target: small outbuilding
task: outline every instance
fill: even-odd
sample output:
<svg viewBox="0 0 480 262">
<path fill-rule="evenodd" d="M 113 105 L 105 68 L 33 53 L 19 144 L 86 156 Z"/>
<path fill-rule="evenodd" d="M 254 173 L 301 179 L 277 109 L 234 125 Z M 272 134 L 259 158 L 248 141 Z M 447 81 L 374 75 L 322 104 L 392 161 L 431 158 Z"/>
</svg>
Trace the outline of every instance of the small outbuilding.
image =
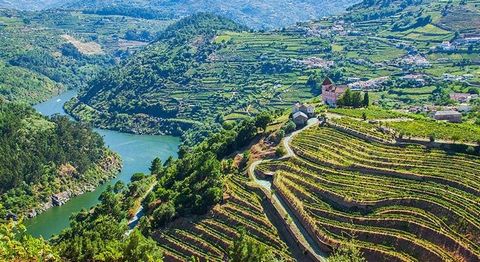
<svg viewBox="0 0 480 262">
<path fill-rule="evenodd" d="M 462 121 L 462 115 L 460 112 L 456 111 L 437 111 L 434 115 L 434 119 L 436 120 L 443 121 L 447 121 L 453 123 L 461 123 Z"/>
<path fill-rule="evenodd" d="M 309 117 L 304 113 L 299 111 L 293 114 L 293 119 L 294 123 L 298 126 L 303 126 L 307 124 Z"/>
<path fill-rule="evenodd" d="M 307 104 L 303 103 L 297 103 L 293 105 L 292 112 L 294 114 L 298 112 L 301 112 L 305 114 L 309 117 L 314 117 L 315 115 L 315 107 L 312 105 Z"/>
</svg>

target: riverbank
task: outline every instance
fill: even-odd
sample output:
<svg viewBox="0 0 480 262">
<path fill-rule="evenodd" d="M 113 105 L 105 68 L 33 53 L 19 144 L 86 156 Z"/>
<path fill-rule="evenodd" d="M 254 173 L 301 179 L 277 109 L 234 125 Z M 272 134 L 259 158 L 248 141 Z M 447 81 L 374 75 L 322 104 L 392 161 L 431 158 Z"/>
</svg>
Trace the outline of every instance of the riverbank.
<svg viewBox="0 0 480 262">
<path fill-rule="evenodd" d="M 109 185 L 113 185 L 118 181 L 128 183 L 133 174 L 139 172 L 149 172 L 148 168 L 155 157 L 158 157 L 164 161 L 170 157 L 176 158 L 180 141 L 179 137 L 165 136 L 143 135 L 138 135 L 97 128 L 93 130 L 102 136 L 106 146 L 110 150 L 118 154 L 123 163 L 123 167 L 120 173 L 112 179 L 107 179 L 99 186 L 83 194 L 73 197 L 62 206 L 55 206 L 51 208 L 31 219 L 25 221 L 28 233 L 36 237 L 41 236 L 48 238 L 60 232 L 65 228 L 69 226 L 69 219 L 71 215 L 84 209 L 89 209 L 99 203 L 99 198 Z M 35 109 L 44 115 L 50 116 L 55 114 L 66 115 L 63 105 L 77 94 L 75 91 L 68 91 L 43 103 L 36 105 Z"/>
<path fill-rule="evenodd" d="M 64 183 L 61 187 L 63 190 L 59 192 L 56 192 L 45 199 L 47 201 L 39 201 L 37 206 L 30 207 L 19 214 L 14 214 L 18 217 L 19 216 L 30 218 L 33 218 L 41 214 L 51 208 L 64 205 L 73 198 L 94 190 L 99 186 L 105 183 L 119 174 L 122 168 L 122 161 L 119 155 L 111 151 L 106 149 L 104 157 L 100 159 L 96 166 L 89 169 L 83 174 L 74 174 L 71 166 L 67 165 L 62 165 L 58 170 L 58 175 Z M 33 198 L 41 198 L 41 195 L 34 195 Z"/>
<path fill-rule="evenodd" d="M 163 135 L 182 136 L 186 130 L 191 130 L 201 125 L 201 123 L 196 121 L 183 119 L 154 117 L 144 113 L 126 114 L 111 114 L 108 112 L 98 111 L 75 98 L 71 98 L 65 105 L 65 111 L 75 119 L 75 120 L 90 124 L 99 128 L 140 135 Z"/>
</svg>

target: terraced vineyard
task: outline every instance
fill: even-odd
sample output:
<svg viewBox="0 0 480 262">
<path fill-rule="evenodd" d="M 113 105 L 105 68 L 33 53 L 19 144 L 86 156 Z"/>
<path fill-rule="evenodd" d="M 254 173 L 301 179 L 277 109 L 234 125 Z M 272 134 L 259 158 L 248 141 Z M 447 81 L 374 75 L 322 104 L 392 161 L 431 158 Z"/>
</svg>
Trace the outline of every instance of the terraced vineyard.
<svg viewBox="0 0 480 262">
<path fill-rule="evenodd" d="M 255 189 L 250 188 L 247 184 L 247 178 L 238 176 L 232 176 L 226 179 L 227 194 L 228 196 L 222 205 L 216 207 L 206 216 L 195 219 L 178 221 L 167 229 L 160 232 L 156 232 L 154 236 L 164 250 L 165 261 L 186 261 L 193 257 L 199 258 L 202 261 L 223 261 L 228 255 L 229 247 L 233 244 L 233 240 L 237 238 L 239 228 L 244 228 L 248 234 L 258 241 L 265 244 L 271 249 L 275 256 L 286 261 L 293 261 L 285 243 L 280 238 L 275 228 L 266 216 L 262 206 L 260 197 L 255 193 Z"/>
<path fill-rule="evenodd" d="M 375 141 L 386 142 L 392 141 L 393 137 L 393 134 L 386 132 L 382 131 L 382 129 L 380 125 L 347 117 L 340 118 L 333 118 L 330 123 L 339 127 L 340 128 L 348 130 L 350 132 L 359 133 L 357 134 L 366 136 Z"/>
<path fill-rule="evenodd" d="M 480 185 L 478 181 L 479 157 L 436 150 L 427 150 L 420 146 L 399 147 L 367 142 L 358 138 L 329 127 L 315 127 L 302 132 L 293 139 L 291 146 L 297 156 L 288 160 L 266 162 L 259 167 L 260 172 L 275 172 L 273 187 L 279 196 L 287 202 L 311 233 L 315 234 L 320 245 L 326 247 L 333 247 L 353 237 L 369 261 L 480 261 Z"/>
</svg>

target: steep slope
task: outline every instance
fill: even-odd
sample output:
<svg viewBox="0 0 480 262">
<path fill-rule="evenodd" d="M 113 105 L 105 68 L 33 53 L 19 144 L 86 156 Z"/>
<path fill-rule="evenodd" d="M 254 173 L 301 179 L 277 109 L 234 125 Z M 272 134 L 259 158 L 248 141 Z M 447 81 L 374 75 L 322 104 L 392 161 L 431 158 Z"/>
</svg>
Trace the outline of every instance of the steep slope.
<svg viewBox="0 0 480 262">
<path fill-rule="evenodd" d="M 130 15 L 136 15 L 128 11 L 133 7 L 140 9 L 137 14 L 142 13 L 146 16 L 157 16 L 161 15 L 171 17 L 182 17 L 201 12 L 206 12 L 227 17 L 248 26 L 256 28 L 269 28 L 287 26 L 299 21 L 304 21 L 328 15 L 336 14 L 345 10 L 346 7 L 359 1 L 353 0 L 327 1 L 303 0 L 298 1 L 278 0 L 262 0 L 258 1 L 232 0 L 228 1 L 216 0 L 184 0 L 180 1 L 162 0 L 128 0 L 130 1 L 113 0 L 104 1 L 96 0 L 82 1 L 84 0 L 66 4 L 65 7 L 100 11 L 106 13 L 130 13 Z"/>
<path fill-rule="evenodd" d="M 145 45 L 154 38 L 158 31 L 162 30 L 167 25 L 168 21 L 115 17 L 105 17 L 72 11 L 48 11 L 36 12 L 9 10 L 0 10 L 0 84 L 0 96 L 10 101 L 16 101 L 32 104 L 40 102 L 62 90 L 82 87 L 100 69 L 114 65 L 116 60 L 126 56 L 133 50 Z"/>
<path fill-rule="evenodd" d="M 120 167 L 120 161 L 117 156 L 104 147 L 102 138 L 85 125 L 69 121 L 67 117 L 54 117 L 50 119 L 42 116 L 30 107 L 0 101 L 0 175 L 0 220 L 10 215 L 24 215 L 33 216 L 49 207 L 63 203 L 71 197 L 93 189 L 102 182 L 116 175 Z"/>
<path fill-rule="evenodd" d="M 308 40 L 290 38 L 270 33 L 258 34 L 246 32 L 244 28 L 230 21 L 212 15 L 200 14 L 183 20 L 168 28 L 160 37 L 158 41 L 109 72 L 93 81 L 89 89 L 81 94 L 78 101 L 73 101 L 67 105 L 67 109 L 82 120 L 92 122 L 97 125 L 134 132 L 165 133 L 179 134 L 191 127 L 211 127 L 211 123 L 243 118 L 262 109 L 289 105 L 297 100 L 318 94 L 318 90 L 307 85 L 303 66 L 295 66 L 290 58 L 299 58 L 329 47 L 320 40 L 311 44 Z"/>
</svg>

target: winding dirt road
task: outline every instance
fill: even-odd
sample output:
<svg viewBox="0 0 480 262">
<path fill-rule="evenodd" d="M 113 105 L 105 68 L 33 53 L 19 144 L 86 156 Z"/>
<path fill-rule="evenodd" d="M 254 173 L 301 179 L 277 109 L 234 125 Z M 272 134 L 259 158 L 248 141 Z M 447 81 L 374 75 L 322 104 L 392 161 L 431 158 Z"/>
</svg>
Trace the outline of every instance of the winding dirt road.
<svg viewBox="0 0 480 262">
<path fill-rule="evenodd" d="M 272 192 L 271 186 L 271 182 L 258 179 L 255 174 L 255 170 L 259 164 L 273 160 L 258 160 L 251 164 L 248 169 L 248 173 L 250 177 L 262 190 L 267 195 L 271 195 L 271 202 L 279 214 L 285 214 L 279 219 L 285 219 L 287 216 L 291 222 L 288 223 L 291 232 L 293 232 L 295 240 L 303 245 L 313 256 L 315 261 L 322 262 L 326 262 L 326 254 L 322 251 L 297 218 L 289 207 L 279 198 L 275 192 Z M 275 160 L 297 157 L 291 148 L 290 143 L 295 136 L 303 131 L 316 125 L 319 123 L 318 119 L 311 119 L 305 127 L 292 133 L 284 138 L 282 143 L 287 153 L 282 157 Z"/>
</svg>

